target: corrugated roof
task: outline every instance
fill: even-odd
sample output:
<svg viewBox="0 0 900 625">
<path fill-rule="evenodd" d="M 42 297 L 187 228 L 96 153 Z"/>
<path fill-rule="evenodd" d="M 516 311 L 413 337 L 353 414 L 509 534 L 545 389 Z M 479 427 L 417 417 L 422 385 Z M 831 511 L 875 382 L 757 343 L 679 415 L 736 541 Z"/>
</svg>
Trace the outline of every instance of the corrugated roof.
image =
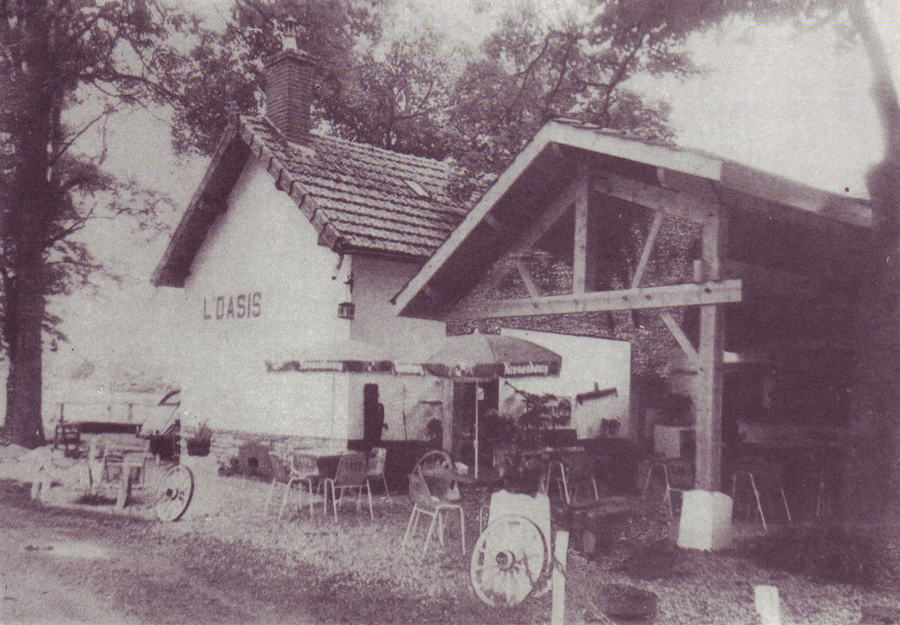
<svg viewBox="0 0 900 625">
<path fill-rule="evenodd" d="M 289 143 L 265 117 L 240 117 L 225 133 L 204 180 L 187 209 L 154 276 L 154 283 L 160 286 L 182 286 L 191 262 L 216 215 L 223 210 L 223 201 L 250 154 L 256 156 L 273 177 L 278 188 L 291 196 L 318 231 L 322 242 L 343 251 L 424 259 L 429 257 L 463 219 L 468 211 L 453 202 L 447 191 L 455 172 L 450 164 L 426 158 L 403 154 L 326 135 L 312 134 L 304 145 Z M 225 158 L 224 154 L 242 153 L 242 158 Z"/>
</svg>

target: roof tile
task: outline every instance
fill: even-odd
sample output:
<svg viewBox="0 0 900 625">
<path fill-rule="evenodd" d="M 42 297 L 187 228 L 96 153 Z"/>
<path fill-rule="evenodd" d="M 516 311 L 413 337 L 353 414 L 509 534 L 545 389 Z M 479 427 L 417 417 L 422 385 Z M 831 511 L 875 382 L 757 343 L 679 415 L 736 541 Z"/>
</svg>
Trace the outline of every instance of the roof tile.
<svg viewBox="0 0 900 625">
<path fill-rule="evenodd" d="M 259 154 L 258 144 L 266 156 L 273 155 L 282 170 L 313 199 L 323 218 L 339 233 L 345 245 L 357 251 L 428 257 L 463 219 L 468 211 L 454 203 L 447 190 L 455 172 L 450 164 L 425 158 L 402 154 L 325 135 L 311 134 L 307 145 L 301 146 L 287 142 L 264 117 L 242 117 L 242 136 Z M 406 181 L 412 181 L 428 193 L 427 197 L 420 196 Z"/>
</svg>

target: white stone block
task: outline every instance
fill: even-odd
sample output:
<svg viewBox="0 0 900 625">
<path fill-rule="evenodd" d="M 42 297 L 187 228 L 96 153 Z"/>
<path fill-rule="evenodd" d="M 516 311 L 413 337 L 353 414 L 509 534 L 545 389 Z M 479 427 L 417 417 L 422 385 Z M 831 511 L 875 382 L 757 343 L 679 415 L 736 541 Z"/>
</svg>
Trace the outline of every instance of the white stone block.
<svg viewBox="0 0 900 625">
<path fill-rule="evenodd" d="M 715 551 L 729 548 L 732 543 L 731 517 L 732 513 L 732 498 L 722 493 L 699 490 L 693 490 L 684 492 L 678 539 L 678 546 L 682 548 Z"/>
<path fill-rule="evenodd" d="M 779 594 L 777 587 L 768 585 L 758 585 L 754 587 L 754 595 L 756 610 L 760 618 L 760 625 L 781 625 L 781 616 Z"/>
<path fill-rule="evenodd" d="M 218 472 L 218 462 L 216 457 L 212 454 L 204 457 L 181 455 L 181 463 L 190 469 L 194 477 L 194 493 L 190 504 L 183 518 L 188 519 L 217 515 L 222 510 L 222 503 L 220 479 Z"/>
</svg>

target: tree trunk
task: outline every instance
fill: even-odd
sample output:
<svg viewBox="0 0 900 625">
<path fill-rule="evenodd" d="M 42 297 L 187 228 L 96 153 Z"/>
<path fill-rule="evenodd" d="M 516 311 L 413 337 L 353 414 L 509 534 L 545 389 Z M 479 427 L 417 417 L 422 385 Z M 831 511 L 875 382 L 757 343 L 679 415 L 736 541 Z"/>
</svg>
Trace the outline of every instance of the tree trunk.
<svg viewBox="0 0 900 625">
<path fill-rule="evenodd" d="M 17 83 L 18 95 L 14 139 L 18 160 L 13 178 L 13 193 L 3 222 L 4 270 L 6 293 L 4 328 L 9 350 L 9 371 L 7 381 L 7 408 L 5 425 L 13 443 L 32 448 L 43 443 L 42 398 L 42 332 L 45 309 L 46 281 L 44 259 L 46 243 L 58 203 L 52 187 L 49 152 L 54 134 L 52 110 L 63 94 L 61 79 L 54 67 L 50 46 L 50 23 L 45 0 L 33 0 L 25 5 L 23 26 L 24 42 Z"/>
<path fill-rule="evenodd" d="M 13 292 L 7 294 L 7 313 L 10 317 L 6 328 L 12 333 L 7 335 L 9 348 L 9 369 L 7 381 L 7 404 L 6 423 L 12 442 L 32 449 L 44 443 L 42 411 L 42 331 L 45 303 L 42 285 L 42 250 L 36 250 L 18 257 L 18 272 L 12 282 Z"/>
<path fill-rule="evenodd" d="M 881 118 L 885 139 L 885 158 L 869 173 L 868 184 L 873 209 L 874 223 L 873 256 L 861 292 L 857 340 L 857 375 L 854 381 L 852 434 L 853 444 L 848 457 L 848 482 L 845 492 L 848 511 L 857 516 L 871 516 L 896 511 L 900 505 L 900 107 L 884 45 L 862 0 L 848 2 L 851 19 L 865 46 L 873 73 L 872 95 Z"/>
</svg>

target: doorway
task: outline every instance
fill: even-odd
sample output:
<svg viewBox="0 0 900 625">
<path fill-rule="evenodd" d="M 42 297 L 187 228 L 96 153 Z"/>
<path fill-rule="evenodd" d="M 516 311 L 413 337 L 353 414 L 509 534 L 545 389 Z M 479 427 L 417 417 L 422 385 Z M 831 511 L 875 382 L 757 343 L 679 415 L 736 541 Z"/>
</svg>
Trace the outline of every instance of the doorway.
<svg viewBox="0 0 900 625">
<path fill-rule="evenodd" d="M 499 401 L 499 380 L 489 380 L 478 382 L 454 382 L 453 395 L 453 442 L 452 451 L 453 457 L 470 466 L 474 466 L 474 451 L 476 400 L 478 409 L 479 435 L 479 466 L 488 467 L 492 465 L 494 443 L 490 434 L 496 430 Z"/>
<path fill-rule="evenodd" d="M 378 384 L 365 384 L 363 390 L 363 438 L 365 442 L 374 445 L 380 443 L 382 439 L 383 430 L 386 429 L 384 407 L 381 403 Z"/>
</svg>

